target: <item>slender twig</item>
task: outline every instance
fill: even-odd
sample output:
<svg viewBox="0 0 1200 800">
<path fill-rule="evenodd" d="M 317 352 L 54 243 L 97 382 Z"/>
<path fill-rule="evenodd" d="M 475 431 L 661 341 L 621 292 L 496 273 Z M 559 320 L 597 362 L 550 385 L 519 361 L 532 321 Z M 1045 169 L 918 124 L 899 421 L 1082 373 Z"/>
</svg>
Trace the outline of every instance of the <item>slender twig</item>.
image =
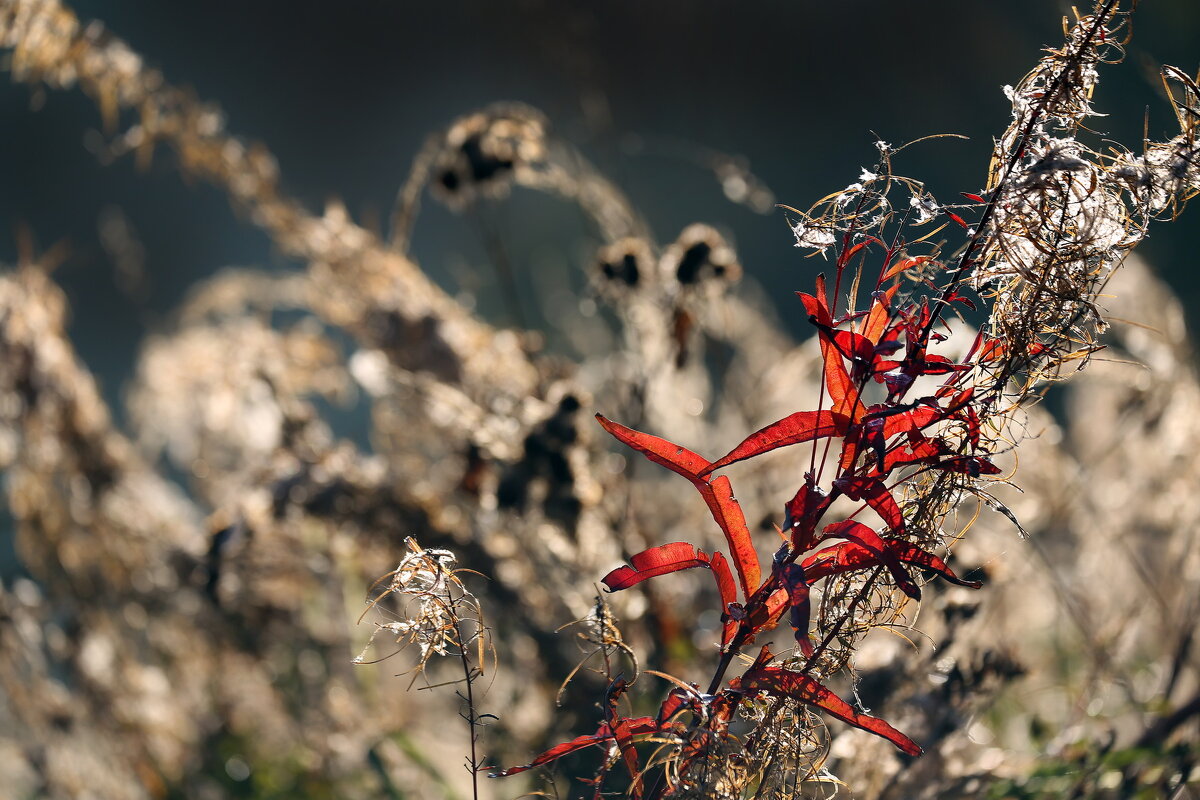
<svg viewBox="0 0 1200 800">
<path fill-rule="evenodd" d="M 462 627 L 463 623 L 458 621 L 459 640 L 459 655 L 464 674 L 466 711 L 464 717 L 468 723 L 470 752 L 468 764 L 468 770 L 471 775 L 473 800 L 478 800 L 479 794 L 478 782 L 479 764 L 477 749 L 478 735 L 478 717 L 476 713 L 473 684 L 475 673 L 471 666 L 467 651 L 467 643 L 463 635 Z"/>
</svg>

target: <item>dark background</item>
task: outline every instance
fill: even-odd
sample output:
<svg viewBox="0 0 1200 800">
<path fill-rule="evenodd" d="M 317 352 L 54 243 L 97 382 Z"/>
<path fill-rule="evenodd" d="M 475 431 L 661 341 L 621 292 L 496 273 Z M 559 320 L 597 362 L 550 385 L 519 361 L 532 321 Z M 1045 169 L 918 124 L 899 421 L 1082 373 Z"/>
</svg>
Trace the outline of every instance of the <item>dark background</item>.
<svg viewBox="0 0 1200 800">
<path fill-rule="evenodd" d="M 76 1 L 72 6 L 83 19 L 97 18 L 174 82 L 225 108 L 231 132 L 265 142 L 280 159 L 285 189 L 318 210 L 328 197 L 341 197 L 359 221 L 387 217 L 397 189 L 425 136 L 458 116 L 498 100 L 520 100 L 542 109 L 562 134 L 625 190 L 663 243 L 692 221 L 712 222 L 734 239 L 749 276 L 763 285 L 785 316 L 791 314 L 791 290 L 808 285 L 820 262 L 801 259 L 779 212 L 761 216 L 725 200 L 714 177 L 690 156 L 697 145 L 744 156 L 780 202 L 801 207 L 852 182 L 875 157 L 872 131 L 893 144 L 935 133 L 965 133 L 971 141 L 935 140 L 909 149 L 894 166 L 898 172 L 924 180 L 943 199 L 981 188 L 992 140 L 1010 119 L 1001 85 L 1018 81 L 1046 45 L 1061 42 L 1060 18 L 1070 7 L 1050 0 L 780 1 L 475 2 L 171 0 Z M 42 249 L 65 240 L 71 255 L 56 275 L 71 296 L 74 341 L 116 404 L 142 337 L 159 326 L 193 283 L 229 265 L 295 269 L 213 187 L 183 181 L 165 151 L 144 174 L 128 158 L 104 167 L 82 145 L 86 134 L 100 125 L 95 105 L 77 90 L 49 93 L 41 110 L 31 111 L 31 89 L 4 81 L 0 88 L 0 262 L 15 259 L 15 228 L 27 224 Z M 1139 143 L 1147 108 L 1152 137 L 1177 133 L 1171 111 L 1157 94 L 1156 64 L 1168 61 L 1191 71 L 1200 57 L 1200 4 L 1193 0 L 1150 0 L 1141 4 L 1127 63 L 1106 70 L 1096 105 L 1113 116 L 1096 125 L 1132 147 Z M 539 277 L 557 268 L 578 276 L 584 260 L 580 216 L 551 199 L 520 193 L 494 213 L 523 291 L 535 307 Z M 483 251 L 473 224 L 427 202 L 416 227 L 414 255 L 437 280 L 453 288 L 455 264 L 483 264 Z M 148 278 L 141 297 L 120 291 L 96 230 L 102 209 L 120 206 L 144 243 Z M 1194 308 L 1199 303 L 1191 252 L 1199 242 L 1192 211 L 1181 222 L 1157 227 L 1142 249 Z M 490 272 L 480 270 L 475 278 L 482 313 L 503 324 L 505 317 Z"/>
</svg>

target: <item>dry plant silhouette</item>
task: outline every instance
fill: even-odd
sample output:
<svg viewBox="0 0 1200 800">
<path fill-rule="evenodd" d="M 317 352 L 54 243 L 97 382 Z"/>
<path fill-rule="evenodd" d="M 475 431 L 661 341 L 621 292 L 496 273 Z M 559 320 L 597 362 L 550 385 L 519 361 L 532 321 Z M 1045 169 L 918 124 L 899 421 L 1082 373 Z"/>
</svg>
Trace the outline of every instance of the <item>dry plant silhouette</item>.
<svg viewBox="0 0 1200 800">
<path fill-rule="evenodd" d="M 1133 8 L 1108 0 L 1064 23 L 1065 39 L 1007 92 L 1014 110 L 980 190 L 945 203 L 892 168 L 907 146 L 877 142 L 876 165 L 807 210 L 785 209 L 797 244 L 829 269 L 795 304 L 816 335 L 796 345 L 764 309 L 733 289 L 744 268 L 720 231 L 697 223 L 662 245 L 621 192 L 533 109 L 512 103 L 479 110 L 427 139 L 398 195 L 386 238 L 358 224 L 335 202 L 317 216 L 286 194 L 268 148 L 232 136 L 220 111 L 172 84 L 98 23 L 83 23 L 58 0 L 0 0 L 0 41 L 11 77 L 39 89 L 80 89 L 96 102 L 107 132 L 102 158 L 174 159 L 185 176 L 213 182 L 283 252 L 308 264 L 295 275 L 229 270 L 196 287 L 167 329 L 145 342 L 129 397 L 131 433 L 118 430 L 65 332 L 66 300 L 51 278 L 57 255 L 27 246 L 0 281 L 0 455 L 18 555 L 27 574 L 0 589 L 0 783 L 17 797 L 422 797 L 627 794 L 634 797 L 1191 797 L 1199 791 L 1200 672 L 1193 637 L 1200 573 L 1196 543 L 1200 386 L 1180 306 L 1148 269 L 1127 256 L 1155 219 L 1173 219 L 1200 188 L 1200 88 L 1184 70 L 1162 69 L 1181 133 L 1128 151 L 1095 135 L 1092 102 L 1101 69 L 1122 59 Z M 548 193 L 580 208 L 601 243 L 589 275 L 602 315 L 579 319 L 577 361 L 544 350 L 538 333 L 496 328 L 438 288 L 408 253 L 425 194 L 466 215 L 518 188 Z M 321 409 L 358 391 L 371 403 L 371 450 L 340 439 Z M 767 191 L 733 159 L 713 165 L 732 199 L 761 206 Z M 500 249 L 492 257 L 513 318 L 527 317 Z M 1052 384 L 1094 362 L 1063 389 L 1059 420 L 1035 403 Z M 616 349 L 595 347 L 608 323 Z"/>
</svg>

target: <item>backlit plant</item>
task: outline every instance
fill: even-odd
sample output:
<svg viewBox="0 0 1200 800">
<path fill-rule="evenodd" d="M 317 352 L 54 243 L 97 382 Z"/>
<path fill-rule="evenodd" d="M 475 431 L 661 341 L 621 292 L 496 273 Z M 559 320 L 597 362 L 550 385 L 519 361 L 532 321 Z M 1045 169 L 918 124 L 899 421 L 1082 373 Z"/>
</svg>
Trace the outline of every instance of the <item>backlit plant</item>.
<svg viewBox="0 0 1200 800">
<path fill-rule="evenodd" d="M 824 746 L 817 715 L 829 716 L 883 737 L 909 756 L 920 756 L 920 745 L 882 719 L 861 712 L 825 684 L 849 663 L 864 632 L 898 619 L 908 599 L 919 600 L 925 575 L 976 589 L 980 583 L 960 578 L 936 553 L 961 534 L 945 528 L 948 514 L 970 495 L 1013 517 L 986 489 L 1000 473 L 991 456 L 1015 444 L 1012 412 L 1101 347 L 1096 337 L 1105 326 L 1095 302 L 1106 280 L 1156 216 L 1173 215 L 1200 187 L 1195 136 L 1200 115 L 1196 82 L 1176 68 L 1163 69 L 1164 83 L 1175 104 L 1182 133 L 1166 143 L 1146 143 L 1142 152 L 1098 151 L 1081 142 L 1100 65 L 1121 60 L 1129 11 L 1109 0 L 1075 21 L 1062 48 L 1054 49 L 1009 94 L 1014 120 L 998 141 L 985 189 L 950 205 L 937 201 L 921 183 L 892 173 L 892 158 L 903 149 L 879 141 L 880 161 L 853 184 L 802 213 L 791 208 L 796 245 L 830 257 L 832 280 L 819 276 L 813 293 L 799 293 L 800 305 L 820 342 L 824 382 L 814 409 L 795 412 L 757 431 L 717 460 L 597 415 L 600 424 L 617 440 L 693 483 L 724 536 L 729 556 L 682 541 L 650 546 L 602 579 L 610 591 L 626 590 L 645 580 L 696 567 L 711 570 L 720 596 L 722 629 L 715 667 L 707 687 L 675 682 L 654 715 L 625 716 L 619 702 L 632 685 L 623 675 L 611 677 L 598 730 L 551 748 L 527 764 L 494 774 L 512 775 L 599 744 L 603 762 L 593 781 L 599 798 L 618 764 L 627 772 L 631 796 L 791 797 L 805 780 L 819 779 Z M 725 468 L 784 446 L 807 446 L 808 468 L 783 512 L 775 556 L 764 567 Z M 785 647 L 763 641 L 787 617 L 795 642 Z M 977 311 L 981 299 L 988 317 L 974 334 L 959 312 Z M 951 248 L 944 239 L 961 230 L 965 241 Z"/>
</svg>

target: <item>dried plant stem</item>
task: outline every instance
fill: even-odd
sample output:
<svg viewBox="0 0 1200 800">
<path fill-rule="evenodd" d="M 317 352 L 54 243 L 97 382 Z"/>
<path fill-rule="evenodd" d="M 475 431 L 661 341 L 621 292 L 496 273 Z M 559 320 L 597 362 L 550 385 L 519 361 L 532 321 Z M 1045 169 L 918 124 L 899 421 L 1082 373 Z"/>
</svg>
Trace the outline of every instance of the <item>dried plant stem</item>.
<svg viewBox="0 0 1200 800">
<path fill-rule="evenodd" d="M 479 794 L 478 777 L 480 769 L 478 754 L 478 728 L 481 720 L 477 713 L 474 692 L 474 680 L 477 676 L 476 670 L 472 667 L 468 653 L 467 640 L 463 630 L 464 620 L 459 620 L 457 624 L 459 643 L 459 659 L 462 667 L 465 690 L 460 694 L 465 704 L 465 712 L 460 714 L 467 723 L 469 736 L 469 759 L 467 765 L 471 778 L 472 794 L 473 800 L 478 800 Z M 449 597 L 449 587 L 447 587 L 447 598 L 450 603 L 455 601 Z"/>
<path fill-rule="evenodd" d="M 929 336 L 950 304 L 949 299 L 956 290 L 963 285 L 975 264 L 973 257 L 983 243 L 999 202 L 1003 195 L 1005 186 L 1023 157 L 1036 131 L 1043 122 L 1050 103 L 1066 87 L 1071 70 L 1079 68 L 1082 56 L 1096 39 L 1121 0 L 1107 0 L 1103 8 L 1096 11 L 1094 20 L 1079 49 L 1077 60 L 1068 62 L 1058 74 L 1050 88 L 1039 101 L 1037 110 L 1030 115 L 1020 135 L 1008 156 L 1003 172 L 995 183 L 981 212 L 980 218 L 945 286 L 934 302 L 931 317 L 921 333 L 923 341 L 928 342 Z M 998 385 L 1003 387 L 1003 380 Z"/>
</svg>

